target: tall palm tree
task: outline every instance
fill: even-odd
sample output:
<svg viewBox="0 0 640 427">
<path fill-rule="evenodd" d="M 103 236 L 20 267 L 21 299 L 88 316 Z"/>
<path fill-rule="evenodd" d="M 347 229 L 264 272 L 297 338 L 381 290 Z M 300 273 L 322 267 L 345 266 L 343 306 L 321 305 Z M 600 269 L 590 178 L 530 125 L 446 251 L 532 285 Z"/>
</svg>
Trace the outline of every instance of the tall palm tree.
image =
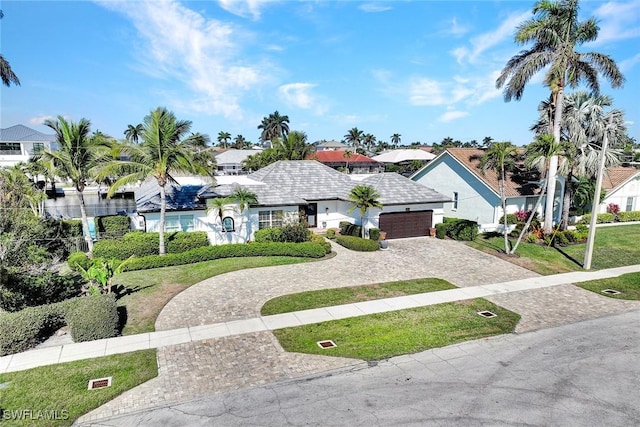
<svg viewBox="0 0 640 427">
<path fill-rule="evenodd" d="M 234 139 L 234 148 L 239 149 L 243 149 L 247 144 L 247 142 L 244 136 L 240 134 L 238 134 Z"/>
<path fill-rule="evenodd" d="M 307 143 L 307 137 L 306 133 L 299 131 L 293 131 L 281 139 L 275 139 L 274 146 L 279 160 L 304 160 L 313 150 L 313 146 Z"/>
<path fill-rule="evenodd" d="M 229 143 L 230 138 L 231 140 L 231 135 L 229 132 L 221 131 L 218 134 L 217 139 L 218 145 L 222 148 L 227 148 Z"/>
<path fill-rule="evenodd" d="M 258 127 L 262 132 L 260 138 L 261 142 L 270 141 L 270 147 L 273 147 L 273 142 L 275 139 L 285 137 L 289 132 L 289 117 L 286 115 L 281 115 L 277 110 L 267 117 L 264 117 L 261 123 Z"/>
<path fill-rule="evenodd" d="M 496 82 L 498 88 L 504 87 L 504 98 L 508 102 L 512 99 L 520 100 L 526 85 L 537 72 L 547 68 L 544 82 L 551 89 L 554 108 L 553 135 L 558 144 L 561 139 L 561 129 L 565 87 L 576 87 L 582 80 L 593 93 L 599 93 L 598 71 L 608 80 L 614 88 L 623 85 L 624 79 L 614 60 L 607 55 L 595 52 L 581 53 L 576 51 L 576 47 L 596 39 L 599 31 L 595 18 L 591 18 L 583 22 L 578 21 L 578 0 L 539 0 L 533 8 L 534 17 L 520 24 L 515 36 L 516 43 L 521 44 L 533 43 L 532 47 L 522 51 L 507 62 Z M 555 194 L 555 187 L 557 168 L 557 157 L 553 156 L 550 163 L 548 194 Z M 553 203 L 551 198 L 545 208 L 545 231 L 550 233 L 553 223 Z"/>
<path fill-rule="evenodd" d="M 358 149 L 362 141 L 364 136 L 364 131 L 359 130 L 356 126 L 348 131 L 348 133 L 344 136 L 344 140 L 349 144 L 356 150 Z"/>
<path fill-rule="evenodd" d="M 228 230 L 224 230 L 224 226 L 223 222 L 225 207 L 226 209 L 231 200 L 226 197 L 219 197 L 211 199 L 208 203 L 207 212 L 214 212 L 214 214 L 218 219 L 220 223 L 222 232 L 227 231 Z"/>
<path fill-rule="evenodd" d="M 506 206 L 505 185 L 506 172 L 508 168 L 513 165 L 517 152 L 517 148 L 510 142 L 493 142 L 480 160 L 480 167 L 483 174 L 490 170 L 494 171 L 497 175 L 504 221 L 504 235 L 505 253 L 509 253 L 508 232 L 508 226 Z"/>
<path fill-rule="evenodd" d="M 17 76 L 13 71 L 8 61 L 4 57 L 4 56 L 0 54 L 0 77 L 2 82 L 5 86 L 9 87 L 11 83 L 19 86 L 20 84 L 19 78 Z M 2 10 L 0 10 L 0 20 L 4 17 Z"/>
<path fill-rule="evenodd" d="M 396 146 L 400 144 L 401 140 L 401 135 L 397 133 L 394 133 L 391 137 L 391 143 Z"/>
<path fill-rule="evenodd" d="M 242 224 L 244 223 L 244 211 L 252 205 L 258 204 L 258 200 L 256 194 L 250 190 L 242 187 L 237 187 L 234 191 L 229 197 L 229 200 L 238 203 L 239 207 L 239 212 L 241 216 L 241 223 L 239 229 L 239 235 L 242 228 Z"/>
<path fill-rule="evenodd" d="M 102 178 L 115 174 L 124 174 L 111 185 L 107 195 L 110 197 L 122 186 L 144 180 L 150 176 L 155 178 L 160 188 L 159 249 L 159 255 L 166 255 L 165 242 L 166 192 L 166 185 L 176 180 L 171 175 L 176 172 L 184 172 L 200 174 L 207 174 L 206 165 L 200 164 L 194 156 L 193 144 L 197 142 L 198 134 L 189 134 L 191 127 L 191 121 L 177 119 L 174 114 L 163 107 L 158 107 L 145 117 L 143 124 L 144 130 L 142 134 L 140 144 L 136 145 L 131 144 L 123 147 L 123 151 L 130 160 L 113 160 L 101 167 L 98 177 Z"/>
<path fill-rule="evenodd" d="M 137 144 L 144 130 L 143 124 L 139 124 L 135 125 L 129 124 L 124 132 L 125 138 L 129 141 Z"/>
<path fill-rule="evenodd" d="M 343 158 L 346 160 L 345 173 L 349 174 L 349 158 L 350 160 L 353 156 L 353 152 L 350 150 L 345 150 L 343 154 Z"/>
<path fill-rule="evenodd" d="M 368 209 L 371 208 L 376 208 L 383 209 L 383 204 L 379 201 L 380 195 L 372 186 L 362 184 L 353 187 L 348 196 L 349 201 L 354 205 L 349 208 L 347 212 L 350 213 L 359 208 L 361 228 L 361 237 L 364 238 L 366 234 L 365 229 L 364 218 Z"/>
<path fill-rule="evenodd" d="M 364 135 L 362 141 L 365 146 L 367 151 L 370 152 L 372 151 L 372 147 L 374 146 L 376 141 L 376 137 L 372 134 L 369 133 Z"/>
<path fill-rule="evenodd" d="M 57 120 L 47 119 L 44 124 L 54 130 L 58 147 L 57 151 L 45 151 L 40 154 L 45 161 L 51 161 L 56 175 L 62 178 L 71 180 L 75 188 L 80 207 L 83 230 L 89 253 L 93 252 L 93 242 L 90 234 L 87 213 L 83 193 L 88 182 L 95 177 L 91 170 L 97 163 L 102 153 L 110 147 L 110 141 L 99 135 L 90 136 L 90 121 L 83 118 L 76 123 L 69 121 L 58 115 Z"/>
</svg>

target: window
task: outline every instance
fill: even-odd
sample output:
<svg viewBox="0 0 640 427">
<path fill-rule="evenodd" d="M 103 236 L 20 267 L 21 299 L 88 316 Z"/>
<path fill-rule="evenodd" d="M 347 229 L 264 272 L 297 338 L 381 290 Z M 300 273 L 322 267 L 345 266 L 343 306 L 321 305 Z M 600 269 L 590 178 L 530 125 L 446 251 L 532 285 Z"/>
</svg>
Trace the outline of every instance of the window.
<svg viewBox="0 0 640 427">
<path fill-rule="evenodd" d="M 0 154 L 9 155 L 22 155 L 20 143 L 15 143 L 1 142 L 0 145 Z"/>
<path fill-rule="evenodd" d="M 191 215 L 171 215 L 166 217 L 165 226 L 165 231 L 169 232 L 182 231 L 195 231 L 194 221 L 194 217 L 191 213 Z"/>
<path fill-rule="evenodd" d="M 452 210 L 457 210 L 458 208 L 459 194 L 458 192 L 454 192 L 453 195 L 453 205 Z"/>
<path fill-rule="evenodd" d="M 634 199 L 634 197 L 627 197 L 626 206 L 626 211 L 633 211 Z"/>
<path fill-rule="evenodd" d="M 282 220 L 283 216 L 283 210 L 275 210 L 273 211 L 259 211 L 259 229 L 269 228 L 276 227 L 281 227 L 283 222 Z"/>
<path fill-rule="evenodd" d="M 224 217 L 222 221 L 222 231 L 229 232 L 235 231 L 234 228 L 234 221 L 232 217 Z"/>
<path fill-rule="evenodd" d="M 537 202 L 538 197 L 526 197 L 525 202 L 525 208 L 524 210 L 528 212 L 533 210 Z"/>
<path fill-rule="evenodd" d="M 44 143 L 38 142 L 34 142 L 33 145 L 32 154 L 40 153 L 40 152 L 44 151 L 45 148 Z"/>
</svg>

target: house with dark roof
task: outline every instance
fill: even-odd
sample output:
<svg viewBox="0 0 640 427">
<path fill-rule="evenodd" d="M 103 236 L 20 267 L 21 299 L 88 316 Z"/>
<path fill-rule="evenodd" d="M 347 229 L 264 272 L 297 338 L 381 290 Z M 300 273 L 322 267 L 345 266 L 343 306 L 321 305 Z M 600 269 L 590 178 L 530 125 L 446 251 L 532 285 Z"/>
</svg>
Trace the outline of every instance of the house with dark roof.
<svg viewBox="0 0 640 427">
<path fill-rule="evenodd" d="M 307 160 L 316 160 L 321 163 L 334 169 L 351 173 L 359 174 L 378 173 L 384 171 L 384 164 L 377 161 L 369 157 L 347 150 L 326 150 L 324 151 L 319 151 L 308 156 Z"/>
<path fill-rule="evenodd" d="M 614 167 L 608 169 L 603 176 L 602 188 L 606 191 L 606 195 L 599 207 L 599 211 L 603 213 L 607 211 L 607 206 L 612 203 L 618 205 L 621 211 L 635 211 L 640 210 L 640 170 L 632 167 Z"/>
<path fill-rule="evenodd" d="M 0 129 L 0 167 L 8 167 L 13 166 L 21 162 L 27 162 L 32 156 L 40 151 L 55 149 L 56 136 L 52 134 L 45 134 L 38 131 L 22 125 L 16 125 L 6 128 Z"/>
<path fill-rule="evenodd" d="M 365 229 L 375 227 L 387 232 L 387 239 L 429 235 L 429 230 L 442 221 L 444 205 L 452 200 L 448 197 L 395 173 L 363 174 L 344 174 L 314 160 L 278 161 L 249 175 L 227 176 L 217 176 L 215 184 L 179 181 L 167 187 L 166 230 L 206 231 L 212 244 L 251 241 L 255 231 L 264 228 L 280 226 L 289 219 L 303 215 L 311 228 L 326 229 L 339 227 L 339 222 L 346 221 L 361 225 L 359 211 L 350 209 L 353 205 L 349 200 L 349 193 L 356 186 L 362 184 L 373 186 L 380 195 L 379 201 L 384 205 L 382 209 L 370 209 L 364 219 Z M 159 188 L 155 182 L 150 181 L 136 192 L 137 213 L 145 219 L 139 222 L 145 231 L 158 231 L 160 203 Z M 215 198 L 227 198 L 238 188 L 248 189 L 256 195 L 258 203 L 250 206 L 241 212 L 238 203 L 228 201 L 221 210 L 207 208 Z"/>
<path fill-rule="evenodd" d="M 413 181 L 424 185 L 450 197 L 454 201 L 444 206 L 444 216 L 467 219 L 478 222 L 482 231 L 501 229 L 500 219 L 504 213 L 501 205 L 499 181 L 495 171 L 487 170 L 484 174 L 480 167 L 480 160 L 484 154 L 484 150 L 473 148 L 448 148 L 409 178 Z M 537 176 L 528 171 L 521 165 L 517 165 L 515 169 L 508 172 L 505 181 L 506 213 L 514 213 L 518 211 L 531 211 L 535 207 L 540 189 Z M 554 221 L 559 221 L 561 216 L 561 202 L 564 189 L 564 178 L 558 175 L 554 203 Z M 543 196 L 538 212 L 543 216 L 546 197 Z"/>
</svg>

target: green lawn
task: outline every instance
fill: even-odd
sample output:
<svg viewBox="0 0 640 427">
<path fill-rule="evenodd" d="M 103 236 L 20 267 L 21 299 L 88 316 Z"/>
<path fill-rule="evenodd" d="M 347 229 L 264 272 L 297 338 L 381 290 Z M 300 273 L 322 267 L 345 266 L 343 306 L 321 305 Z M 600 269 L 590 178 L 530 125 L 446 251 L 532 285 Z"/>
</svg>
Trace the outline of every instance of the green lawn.
<svg viewBox="0 0 640 427">
<path fill-rule="evenodd" d="M 581 270 L 587 244 L 580 244 L 557 248 L 528 243 L 523 241 L 519 246 L 515 256 L 505 256 L 504 251 L 504 241 L 502 237 L 496 237 L 484 238 L 480 236 L 476 241 L 467 243 L 472 247 L 495 255 L 543 275 L 561 273 Z M 640 260 L 640 225 L 617 225 L 619 226 L 601 227 L 597 228 L 592 263 L 592 269 L 602 269 L 637 264 Z M 516 239 L 510 239 L 511 245 L 515 244 Z"/>
<path fill-rule="evenodd" d="M 386 298 L 436 291 L 456 288 L 445 280 L 434 278 L 419 279 L 359 286 L 311 291 L 277 297 L 266 302 L 261 310 L 261 315 L 269 315 L 344 304 Z"/>
<path fill-rule="evenodd" d="M 634 300 L 640 300 L 640 273 L 629 273 L 618 277 L 578 283 L 577 285 L 584 289 L 592 291 L 602 295 L 617 299 Z M 601 292 L 607 289 L 612 289 L 620 292 L 620 294 L 616 294 L 614 295 Z"/>
<path fill-rule="evenodd" d="M 126 310 L 126 323 L 123 330 L 123 335 L 128 335 L 154 331 L 155 320 L 162 309 L 170 299 L 183 290 L 194 284 L 214 276 L 233 271 L 251 268 L 309 262 L 311 259 L 290 257 L 248 257 L 244 258 L 231 258 L 209 261 L 193 264 L 129 272 L 123 273 L 114 277 L 114 283 L 122 286 L 130 293 L 119 299 L 118 304 L 122 310 Z"/>
<path fill-rule="evenodd" d="M 80 416 L 100 406 L 126 391 L 152 378 L 157 376 L 156 350 L 144 350 L 135 352 L 35 368 L 23 371 L 1 374 L 0 383 L 8 383 L 6 388 L 0 388 L 0 410 L 4 412 L 0 417 L 2 427 L 19 426 L 69 426 Z M 88 380 L 112 376 L 112 387 L 88 391 Z"/>
</svg>

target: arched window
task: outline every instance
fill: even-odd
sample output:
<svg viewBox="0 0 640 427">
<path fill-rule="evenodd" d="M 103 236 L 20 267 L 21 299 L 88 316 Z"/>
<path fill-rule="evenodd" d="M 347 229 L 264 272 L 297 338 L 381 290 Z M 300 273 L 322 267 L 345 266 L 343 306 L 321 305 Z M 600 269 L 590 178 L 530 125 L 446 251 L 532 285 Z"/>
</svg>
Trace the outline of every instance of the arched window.
<svg viewBox="0 0 640 427">
<path fill-rule="evenodd" d="M 232 217 L 228 217 L 223 218 L 222 223 L 222 230 L 226 232 L 231 232 L 235 231 L 234 228 L 234 221 Z"/>
</svg>

